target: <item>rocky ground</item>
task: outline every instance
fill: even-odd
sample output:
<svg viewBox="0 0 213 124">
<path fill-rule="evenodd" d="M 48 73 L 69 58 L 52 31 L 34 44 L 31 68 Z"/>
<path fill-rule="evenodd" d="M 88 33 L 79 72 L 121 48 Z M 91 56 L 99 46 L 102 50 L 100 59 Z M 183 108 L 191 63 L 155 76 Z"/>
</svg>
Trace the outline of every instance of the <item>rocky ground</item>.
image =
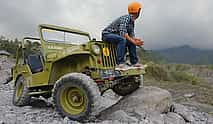
<svg viewBox="0 0 213 124">
<path fill-rule="evenodd" d="M 198 112 L 196 107 L 192 106 L 184 106 L 180 104 L 174 103 L 172 97 L 174 95 L 167 91 L 160 88 L 149 86 L 145 86 L 147 87 L 142 87 L 130 95 L 122 98 L 116 95 L 110 90 L 101 97 L 100 101 L 102 112 L 97 115 L 95 122 L 88 122 L 90 123 L 113 124 L 133 123 L 138 124 L 213 124 L 213 116 L 204 112 Z M 50 102 L 40 99 L 32 99 L 31 106 L 19 107 L 12 105 L 12 99 L 13 89 L 12 84 L 3 84 L 6 80 L 10 73 L 10 67 L 14 64 L 13 60 L 8 59 L 4 58 L 0 58 L 0 120 L 0 124 L 56 124 L 77 124 L 80 122 L 75 122 L 70 120 L 66 118 L 61 118 L 54 110 Z M 189 96 L 192 94 L 188 94 Z"/>
<path fill-rule="evenodd" d="M 149 86 L 156 86 L 167 90 L 172 94 L 173 100 L 174 101 L 181 104 L 192 107 L 196 107 L 196 111 L 206 112 L 213 115 L 213 70 L 208 68 L 209 67 L 205 65 L 199 66 L 194 66 L 188 65 L 186 66 L 190 69 L 185 69 L 184 71 L 188 72 L 193 75 L 199 79 L 200 80 L 195 82 L 193 81 L 182 81 L 178 82 L 172 81 L 158 81 L 148 78 L 144 78 L 146 79 L 144 85 Z M 182 65 L 183 67 L 187 65 Z"/>
</svg>

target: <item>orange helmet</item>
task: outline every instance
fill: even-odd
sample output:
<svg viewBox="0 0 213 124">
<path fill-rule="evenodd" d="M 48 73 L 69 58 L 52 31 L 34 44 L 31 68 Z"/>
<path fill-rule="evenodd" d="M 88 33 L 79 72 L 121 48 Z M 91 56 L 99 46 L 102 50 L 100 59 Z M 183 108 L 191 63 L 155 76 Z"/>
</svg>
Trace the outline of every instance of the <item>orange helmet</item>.
<svg viewBox="0 0 213 124">
<path fill-rule="evenodd" d="M 128 6 L 128 12 L 131 14 L 138 13 L 140 10 L 142 6 L 139 2 L 131 2 Z"/>
</svg>

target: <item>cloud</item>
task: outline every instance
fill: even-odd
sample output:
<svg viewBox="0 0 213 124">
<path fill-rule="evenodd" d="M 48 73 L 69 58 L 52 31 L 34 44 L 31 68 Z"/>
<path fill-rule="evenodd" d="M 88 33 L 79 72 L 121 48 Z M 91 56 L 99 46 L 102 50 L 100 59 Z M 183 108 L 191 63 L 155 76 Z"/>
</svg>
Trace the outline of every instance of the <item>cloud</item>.
<svg viewBox="0 0 213 124">
<path fill-rule="evenodd" d="M 20 0 L 12 1 L 0 0 L 0 35 L 5 35 L 9 37 L 18 37 L 19 39 L 25 36 L 31 35 L 33 36 L 37 35 L 37 25 L 43 23 L 60 25 L 66 27 L 75 28 L 90 32 L 93 37 L 100 39 L 101 30 L 117 17 L 127 13 L 127 5 L 132 0 L 124 0 L 120 1 L 110 0 L 86 0 L 82 1 L 66 0 Z M 213 1 L 209 0 L 162 0 L 140 0 L 143 4 L 143 14 L 136 22 L 136 35 L 139 37 L 144 39 L 145 43 L 145 48 L 150 49 L 158 49 L 186 44 L 192 45 L 193 47 L 213 49 L 213 37 L 212 35 L 213 31 L 212 27 L 213 23 L 213 15 L 209 12 L 213 12 Z"/>
</svg>

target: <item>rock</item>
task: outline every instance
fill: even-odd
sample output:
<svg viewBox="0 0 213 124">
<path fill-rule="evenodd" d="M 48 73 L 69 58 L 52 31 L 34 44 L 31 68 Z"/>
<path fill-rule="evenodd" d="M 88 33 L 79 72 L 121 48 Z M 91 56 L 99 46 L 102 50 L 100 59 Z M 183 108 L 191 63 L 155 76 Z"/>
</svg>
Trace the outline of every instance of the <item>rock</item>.
<svg viewBox="0 0 213 124">
<path fill-rule="evenodd" d="M 194 112 L 196 111 L 192 112 L 193 115 L 195 119 L 193 122 L 193 124 L 206 124 L 208 120 L 208 117 L 206 116 L 209 116 L 204 113 L 200 112 Z"/>
<path fill-rule="evenodd" d="M 10 114 L 6 114 L 5 117 L 8 118 L 13 118 L 17 116 L 14 114 L 8 113 Z"/>
<path fill-rule="evenodd" d="M 135 110 L 143 112 L 144 110 L 148 112 L 151 111 L 155 111 L 161 113 L 168 112 L 169 109 L 172 103 L 172 99 L 171 94 L 167 91 L 160 88 L 154 87 L 143 87 L 134 92 L 130 95 L 125 97 L 120 103 L 121 103 L 121 106 L 119 107 L 124 107 L 126 111 L 130 111 Z"/>
<path fill-rule="evenodd" d="M 98 123 L 99 124 L 125 124 L 123 123 L 122 123 L 117 120 L 106 120 Z M 98 124 L 96 123 L 88 123 L 91 124 Z"/>
<path fill-rule="evenodd" d="M 102 96 L 107 99 L 116 100 L 117 101 L 122 97 L 120 96 L 115 93 L 110 89 L 106 91 L 105 92 Z"/>
<path fill-rule="evenodd" d="M 171 94 L 167 91 L 160 88 L 154 87 L 142 87 L 144 88 L 140 88 L 131 94 L 122 98 L 120 101 L 111 107 L 101 112 L 99 116 L 103 116 L 101 117 L 104 118 L 104 116 L 109 115 L 109 114 L 119 110 L 123 110 L 128 113 L 134 112 L 137 111 L 137 113 L 150 112 L 155 111 L 161 113 L 163 113 L 168 112 L 172 103 L 172 99 Z"/>
<path fill-rule="evenodd" d="M 63 121 L 64 124 L 80 124 L 80 122 L 75 121 L 71 120 L 67 117 L 65 117 Z"/>
<path fill-rule="evenodd" d="M 189 98 L 191 98 L 195 96 L 195 93 L 187 93 L 189 94 L 184 94 L 184 97 Z"/>
<path fill-rule="evenodd" d="M 211 122 L 213 122 L 211 120 L 213 117 L 212 117 L 206 113 L 193 111 L 189 109 L 185 106 L 178 104 L 175 103 L 174 106 L 174 112 L 178 114 L 184 118 L 186 122 L 188 122 L 194 124 L 204 124 L 208 123 L 208 121 L 210 120 L 209 124 Z"/>
<path fill-rule="evenodd" d="M 50 123 L 53 124 L 61 124 L 63 123 L 56 120 L 54 120 Z"/>
<path fill-rule="evenodd" d="M 32 106 L 23 106 L 22 108 L 26 110 L 32 110 Z"/>
<path fill-rule="evenodd" d="M 132 116 L 127 115 L 127 113 L 126 113 L 122 110 L 117 110 L 119 111 L 114 112 L 105 119 L 108 120 L 117 120 L 122 123 L 135 123 L 139 121 L 140 120 L 138 120 L 134 117 L 130 117 Z"/>
<path fill-rule="evenodd" d="M 184 106 L 180 104 L 175 103 L 173 104 L 174 110 L 174 112 L 178 114 L 184 118 L 184 120 L 186 120 L 188 122 L 194 122 L 195 120 L 195 119 L 191 111 L 189 110 Z"/>
<path fill-rule="evenodd" d="M 150 112 L 152 113 L 147 113 L 147 116 L 150 121 L 152 121 L 152 123 L 157 124 L 164 124 L 164 116 L 166 115 L 162 114 L 158 113 L 160 112 Z"/>
<path fill-rule="evenodd" d="M 213 116 L 208 115 L 210 116 L 208 116 L 207 124 L 213 124 Z"/>
<path fill-rule="evenodd" d="M 147 118 L 147 113 L 145 112 L 137 112 L 137 110 L 130 112 L 128 112 L 128 115 L 136 118 L 139 120 L 143 120 Z"/>
<path fill-rule="evenodd" d="M 5 122 L 4 121 L 0 121 L 0 124 L 5 124 Z"/>
<path fill-rule="evenodd" d="M 5 113 L 5 118 L 3 118 L 5 122 L 6 123 L 13 124 L 17 122 L 16 114 L 8 113 L 6 115 Z"/>
<path fill-rule="evenodd" d="M 99 115 L 100 112 L 110 107 L 118 102 L 121 98 L 121 97 L 117 95 L 111 90 L 107 90 L 103 95 L 98 98 L 96 104 L 97 102 L 98 106 L 99 107 L 95 108 L 95 114 L 93 115 Z M 95 117 L 91 117 L 94 118 L 95 120 Z"/>
<path fill-rule="evenodd" d="M 169 113 L 164 116 L 164 123 L 167 124 L 185 124 L 185 120 L 179 115 L 176 113 L 169 112 Z"/>
</svg>

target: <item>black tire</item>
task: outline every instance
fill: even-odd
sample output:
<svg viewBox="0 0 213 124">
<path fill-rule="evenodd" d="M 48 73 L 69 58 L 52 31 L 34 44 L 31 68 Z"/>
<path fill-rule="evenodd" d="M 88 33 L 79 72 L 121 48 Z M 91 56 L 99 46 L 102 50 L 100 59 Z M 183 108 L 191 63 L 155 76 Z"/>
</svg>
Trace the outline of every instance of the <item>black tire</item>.
<svg viewBox="0 0 213 124">
<path fill-rule="evenodd" d="M 53 92 L 53 102 L 57 112 L 63 117 L 67 117 L 72 120 L 80 121 L 81 122 L 85 122 L 92 119 L 94 117 L 95 109 L 98 105 L 97 100 L 100 95 L 100 93 L 96 83 L 89 77 L 86 75 L 79 73 L 72 73 L 64 76 L 57 81 L 54 87 Z"/>
<path fill-rule="evenodd" d="M 116 84 L 112 89 L 115 93 L 121 96 L 125 96 L 130 94 L 140 87 L 140 83 L 141 85 L 140 81 L 135 81 L 134 77 L 129 77 L 131 78 L 125 79 L 120 81 L 120 83 Z"/>
<path fill-rule="evenodd" d="M 13 104 L 16 106 L 22 106 L 29 105 L 30 103 L 31 97 L 32 96 L 28 95 L 29 91 L 28 87 L 27 89 L 26 81 L 23 76 L 20 76 L 17 80 L 15 86 L 14 92 L 13 95 Z"/>
</svg>

